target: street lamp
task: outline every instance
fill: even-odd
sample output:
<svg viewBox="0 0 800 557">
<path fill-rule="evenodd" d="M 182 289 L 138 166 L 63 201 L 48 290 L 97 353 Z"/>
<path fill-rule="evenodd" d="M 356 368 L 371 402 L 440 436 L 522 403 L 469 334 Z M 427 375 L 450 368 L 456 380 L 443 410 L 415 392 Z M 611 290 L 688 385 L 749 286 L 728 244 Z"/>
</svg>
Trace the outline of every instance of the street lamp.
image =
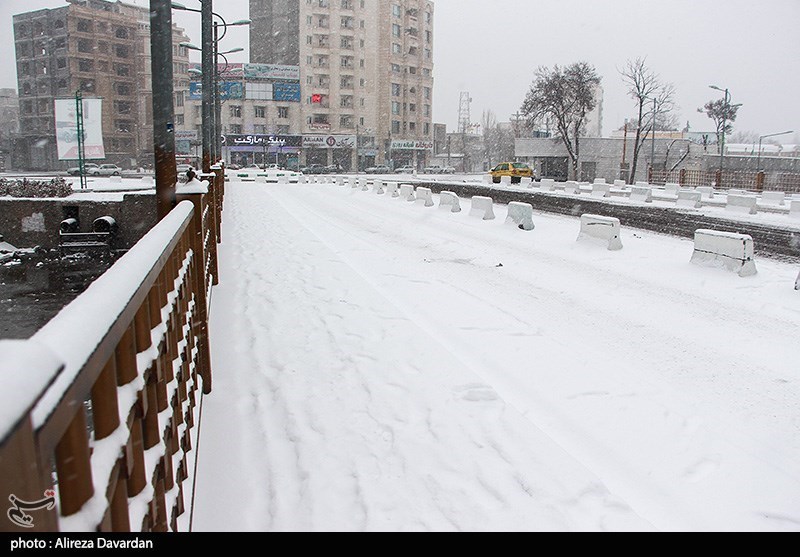
<svg viewBox="0 0 800 557">
<path fill-rule="evenodd" d="M 758 151 L 757 164 L 757 172 L 761 171 L 760 163 L 761 161 L 761 157 L 762 141 L 766 138 L 773 137 L 790 134 L 794 133 L 794 131 L 786 131 L 784 132 L 775 133 L 764 135 L 759 137 Z"/>
</svg>

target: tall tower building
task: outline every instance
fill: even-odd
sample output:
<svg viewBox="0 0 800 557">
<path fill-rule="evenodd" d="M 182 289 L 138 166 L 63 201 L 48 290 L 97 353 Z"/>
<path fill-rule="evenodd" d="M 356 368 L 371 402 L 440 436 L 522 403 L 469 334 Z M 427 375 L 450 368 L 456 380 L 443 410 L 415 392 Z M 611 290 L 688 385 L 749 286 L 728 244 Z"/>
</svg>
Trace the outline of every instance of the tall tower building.
<svg viewBox="0 0 800 557">
<path fill-rule="evenodd" d="M 51 170 L 73 166 L 75 162 L 59 161 L 57 157 L 54 111 L 55 99 L 73 97 L 80 90 L 85 98 L 100 97 L 104 100 L 102 122 L 106 157 L 105 162 L 118 164 L 124 168 L 147 165 L 153 162 L 152 86 L 150 59 L 150 13 L 148 8 L 118 1 L 94 0 L 67 0 L 68 5 L 15 15 L 13 19 L 18 81 L 21 133 L 14 154 L 19 168 L 35 170 Z M 183 115 L 182 89 L 188 89 L 188 53 L 179 43 L 189 41 L 181 28 L 173 27 L 174 72 L 176 88 L 176 118 L 179 122 Z"/>
<path fill-rule="evenodd" d="M 433 142 L 432 106 L 433 94 L 433 26 L 434 6 L 432 0 L 250 0 L 250 62 L 268 64 L 299 65 L 301 70 L 303 159 L 306 164 L 338 164 L 347 169 L 361 169 L 383 163 L 396 167 L 411 165 L 424 166 L 432 154 Z"/>
</svg>

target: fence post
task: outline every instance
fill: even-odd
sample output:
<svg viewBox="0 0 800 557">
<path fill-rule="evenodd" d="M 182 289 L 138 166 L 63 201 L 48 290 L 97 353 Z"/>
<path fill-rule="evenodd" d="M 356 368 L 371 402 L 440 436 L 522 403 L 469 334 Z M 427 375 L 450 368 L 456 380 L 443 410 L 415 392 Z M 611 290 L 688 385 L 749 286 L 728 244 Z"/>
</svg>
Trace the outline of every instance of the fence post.
<svg viewBox="0 0 800 557">
<path fill-rule="evenodd" d="M 715 178 L 716 188 L 718 189 L 722 189 L 723 184 L 722 183 L 722 171 L 718 168 L 715 173 Z"/>
<path fill-rule="evenodd" d="M 687 181 L 687 170 L 684 168 L 680 170 L 679 177 L 679 183 L 682 187 L 686 185 Z"/>
<path fill-rule="evenodd" d="M 648 169 L 648 183 L 651 184 L 653 183 L 653 168 L 651 165 Z"/>
<path fill-rule="evenodd" d="M 763 193 L 765 181 L 765 174 L 763 171 L 759 171 L 756 175 L 756 190 Z"/>
</svg>

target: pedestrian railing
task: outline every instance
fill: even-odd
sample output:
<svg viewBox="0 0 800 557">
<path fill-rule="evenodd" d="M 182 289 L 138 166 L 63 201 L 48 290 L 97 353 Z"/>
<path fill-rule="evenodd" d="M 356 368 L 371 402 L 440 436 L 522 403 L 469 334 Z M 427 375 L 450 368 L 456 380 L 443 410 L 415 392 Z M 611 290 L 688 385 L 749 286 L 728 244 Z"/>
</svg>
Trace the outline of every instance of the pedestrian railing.
<svg viewBox="0 0 800 557">
<path fill-rule="evenodd" d="M 174 531 L 188 506 L 186 483 L 192 478 L 191 452 L 198 433 L 198 411 L 201 395 L 212 391 L 208 327 L 208 305 L 211 285 L 217 282 L 216 250 L 223 197 L 214 174 L 208 187 L 191 184 L 178 192 L 179 204 L 120 260 L 28 341 L 0 341 L 0 501 L 9 503 L 5 518 L 0 515 L 0 531 Z"/>
</svg>

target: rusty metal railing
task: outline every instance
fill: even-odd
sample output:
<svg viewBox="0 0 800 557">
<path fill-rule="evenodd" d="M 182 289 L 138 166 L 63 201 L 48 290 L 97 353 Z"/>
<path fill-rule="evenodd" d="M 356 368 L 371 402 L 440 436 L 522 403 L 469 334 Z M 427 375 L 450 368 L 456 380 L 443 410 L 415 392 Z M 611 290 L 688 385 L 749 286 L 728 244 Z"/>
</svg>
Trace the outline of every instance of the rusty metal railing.
<svg viewBox="0 0 800 557">
<path fill-rule="evenodd" d="M 5 411 L 0 413 L 0 502 L 10 502 L 6 516 L 0 516 L 0 531 L 175 531 L 187 505 L 184 487 L 191 476 L 190 455 L 197 432 L 199 398 L 212 390 L 208 328 L 208 302 L 212 284 L 218 282 L 216 257 L 222 202 L 215 174 L 207 188 L 195 185 L 178 190 L 178 206 L 89 288 L 28 341 L 0 341 L 0 383 Z"/>
</svg>

